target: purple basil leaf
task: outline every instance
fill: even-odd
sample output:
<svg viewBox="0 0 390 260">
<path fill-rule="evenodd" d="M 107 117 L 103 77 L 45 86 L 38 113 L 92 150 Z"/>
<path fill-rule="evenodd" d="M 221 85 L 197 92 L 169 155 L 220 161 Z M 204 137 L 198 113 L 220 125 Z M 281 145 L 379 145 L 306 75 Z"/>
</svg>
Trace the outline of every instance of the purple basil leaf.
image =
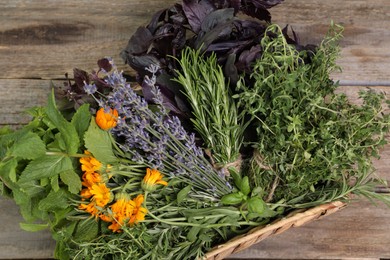
<svg viewBox="0 0 390 260">
<path fill-rule="evenodd" d="M 251 72 L 253 63 L 256 59 L 260 58 L 261 54 L 261 49 L 260 45 L 255 45 L 249 50 L 247 50 L 243 51 L 239 57 L 239 58 L 235 65 L 239 71 Z"/>
<path fill-rule="evenodd" d="M 183 24 L 187 23 L 187 19 L 184 15 L 180 14 L 176 14 L 171 16 L 170 15 L 170 19 L 171 19 L 173 23 L 178 24 Z"/>
<path fill-rule="evenodd" d="M 126 63 L 128 64 L 139 73 L 142 78 L 147 74 L 146 68 L 150 67 L 153 64 L 158 66 L 161 67 L 161 65 L 159 61 L 155 56 L 149 55 L 145 55 L 139 56 L 129 55 L 128 57 L 127 55 Z"/>
<path fill-rule="evenodd" d="M 215 28 L 218 24 L 225 23 L 234 18 L 234 10 L 233 8 L 230 8 L 226 9 L 222 9 L 216 10 L 212 12 L 205 16 L 205 17 L 201 24 L 201 29 L 203 32 L 207 32 Z"/>
<path fill-rule="evenodd" d="M 88 85 L 90 82 L 89 77 L 87 72 L 86 71 L 75 68 L 73 70 L 74 80 L 77 87 L 77 91 L 79 93 L 78 89 L 83 90 L 84 84 L 85 81 Z M 74 89 L 75 90 L 76 90 L 76 88 Z M 81 92 L 83 92 L 82 90 Z"/>
<path fill-rule="evenodd" d="M 235 15 L 238 12 L 241 6 L 241 0 L 212 0 L 213 3 L 216 7 L 218 9 L 233 8 L 235 11 Z"/>
<path fill-rule="evenodd" d="M 174 25 L 170 23 L 166 23 L 158 28 L 155 33 L 154 38 L 160 38 L 168 36 L 171 36 L 174 32 Z"/>
<path fill-rule="evenodd" d="M 239 79 L 239 76 L 237 68 L 235 65 L 236 55 L 235 53 L 231 53 L 230 56 L 229 54 L 225 63 L 224 70 L 224 74 L 228 77 L 231 84 L 235 86 Z"/>
<path fill-rule="evenodd" d="M 169 17 L 168 18 L 168 22 L 176 24 L 184 25 L 189 23 L 188 22 L 185 13 L 184 13 L 182 5 L 178 4 L 176 4 L 171 8 L 170 8 L 168 13 Z"/>
<path fill-rule="evenodd" d="M 139 54 L 146 53 L 150 46 L 153 40 L 153 36 L 149 30 L 150 29 L 148 29 L 144 27 L 139 27 L 130 39 L 127 46 L 125 50 L 130 54 L 135 55 Z"/>
<path fill-rule="evenodd" d="M 201 31 L 198 36 L 196 40 L 194 45 L 195 49 L 199 49 L 201 47 L 204 49 L 208 49 L 209 45 L 214 42 L 220 39 L 225 39 L 229 38 L 231 33 L 232 33 L 233 26 L 231 21 L 218 25 L 210 31 L 206 32 Z"/>
<path fill-rule="evenodd" d="M 282 32 L 284 36 L 286 39 L 286 41 L 290 44 L 299 44 L 300 40 L 299 42 L 299 38 L 298 36 L 292 28 L 290 27 L 293 34 L 293 38 L 290 37 L 288 33 L 288 29 L 289 27 L 287 24 L 282 30 Z"/>
<path fill-rule="evenodd" d="M 241 40 L 252 40 L 259 39 L 261 35 L 263 35 L 266 28 L 266 26 L 256 21 L 246 20 L 237 20 L 233 22 L 235 26 L 237 31 L 238 37 Z"/>
<path fill-rule="evenodd" d="M 99 59 L 97 63 L 99 68 L 105 70 L 107 72 L 111 71 L 112 67 L 112 65 L 108 59 L 106 58 L 102 58 L 104 59 Z"/>
<path fill-rule="evenodd" d="M 175 114 L 182 116 L 185 116 L 185 113 L 182 111 L 188 111 L 188 108 L 182 105 L 185 104 L 181 99 L 178 92 L 179 88 L 174 81 L 171 80 L 171 77 L 165 74 L 162 74 L 157 77 L 157 81 L 156 85 L 159 87 L 161 94 L 163 98 L 163 106 L 165 107 Z M 144 81 L 142 83 L 142 93 L 144 97 L 147 102 L 152 104 L 154 97 L 151 86 Z"/>
<path fill-rule="evenodd" d="M 198 0 L 183 0 L 183 10 L 192 29 L 196 34 L 200 31 L 202 22 L 206 16 L 207 15 L 215 9 L 215 8 L 209 1 L 205 0 L 198 2 Z"/>
<path fill-rule="evenodd" d="M 185 28 L 175 24 L 165 24 L 160 27 L 158 31 L 156 32 L 154 44 L 153 43 L 154 50 L 160 58 L 165 59 L 167 55 L 174 55 L 175 50 L 181 49 L 185 46 L 186 40 Z"/>
<path fill-rule="evenodd" d="M 271 22 L 271 15 L 267 9 L 263 7 L 257 7 L 251 3 L 251 4 L 246 5 L 241 8 L 241 11 L 245 14 L 252 17 L 269 22 Z"/>
<path fill-rule="evenodd" d="M 147 28 L 151 34 L 154 34 L 158 27 L 158 24 L 162 21 L 163 21 L 168 11 L 167 9 L 163 9 L 159 11 L 158 11 L 153 15 L 151 20 L 147 26 Z"/>
<path fill-rule="evenodd" d="M 253 42 L 252 40 L 248 41 L 241 41 L 233 40 L 231 41 L 226 41 L 215 43 L 210 44 L 207 50 L 208 51 L 221 52 L 225 52 L 231 50 L 230 52 L 233 53 L 235 53 L 240 49 L 244 48 L 249 44 Z"/>
<path fill-rule="evenodd" d="M 186 43 L 186 32 L 185 28 L 181 27 L 179 27 L 178 26 L 177 31 L 175 38 L 172 41 L 172 45 L 174 50 L 180 50 L 184 48 Z"/>
<path fill-rule="evenodd" d="M 268 9 L 277 5 L 284 1 L 285 0 L 243 0 L 244 4 L 252 3 L 255 7 L 260 8 Z"/>
<path fill-rule="evenodd" d="M 164 71 L 162 71 L 162 72 L 157 78 L 157 84 L 160 88 L 161 92 L 164 93 L 167 91 L 167 93 L 173 93 L 173 96 L 165 95 L 170 98 L 170 103 L 178 109 L 179 110 L 174 113 L 182 115 L 183 117 L 189 111 L 187 99 L 184 95 L 182 91 L 182 86 L 178 83 L 172 80 L 172 76 L 168 74 Z"/>
</svg>

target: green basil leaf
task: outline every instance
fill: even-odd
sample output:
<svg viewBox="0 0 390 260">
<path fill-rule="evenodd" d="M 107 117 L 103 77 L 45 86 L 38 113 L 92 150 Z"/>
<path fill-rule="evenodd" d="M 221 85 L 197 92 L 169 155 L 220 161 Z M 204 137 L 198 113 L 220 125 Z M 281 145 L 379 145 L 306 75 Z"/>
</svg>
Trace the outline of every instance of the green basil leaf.
<svg viewBox="0 0 390 260">
<path fill-rule="evenodd" d="M 247 202 L 248 211 L 251 213 L 257 213 L 261 215 L 265 210 L 267 206 L 265 202 L 259 197 L 251 197 Z"/>
<path fill-rule="evenodd" d="M 230 194 L 224 195 L 221 199 L 221 203 L 225 205 L 236 205 L 242 202 L 243 200 L 243 196 L 241 194 L 237 193 L 232 193 Z"/>
<path fill-rule="evenodd" d="M 244 176 L 244 178 L 242 178 L 242 180 L 240 184 L 240 190 L 245 196 L 249 195 L 250 191 L 251 191 L 250 187 L 249 180 L 248 176 Z"/>
</svg>

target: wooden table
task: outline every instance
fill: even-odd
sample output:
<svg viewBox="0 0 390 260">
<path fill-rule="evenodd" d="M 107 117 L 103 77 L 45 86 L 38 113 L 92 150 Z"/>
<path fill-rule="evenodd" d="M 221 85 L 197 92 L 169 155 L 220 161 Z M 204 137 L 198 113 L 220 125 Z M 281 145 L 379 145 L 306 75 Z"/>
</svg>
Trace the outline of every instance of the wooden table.
<svg viewBox="0 0 390 260">
<path fill-rule="evenodd" d="M 27 122 L 30 118 L 22 112 L 28 107 L 45 104 L 50 88 L 50 79 L 59 85 L 66 72 L 71 74 L 74 67 L 89 70 L 96 68 L 96 61 L 103 56 L 112 56 L 122 70 L 131 71 L 123 63 L 119 56 L 120 51 L 125 47 L 130 36 L 139 25 L 144 25 L 155 11 L 173 4 L 175 0 L 146 0 L 142 1 L 128 0 L 113 0 L 109 1 L 95 0 L 42 0 L 38 1 L 24 0 L 1 0 L 0 5 L 0 101 L 0 125 L 12 125 L 16 127 Z M 318 43 L 330 24 L 331 19 L 345 26 L 344 38 L 341 43 L 342 49 L 342 56 L 338 63 L 342 66 L 344 72 L 333 77 L 341 82 L 340 91 L 345 92 L 352 98 L 356 96 L 358 89 L 368 86 L 385 90 L 390 86 L 390 0 L 363 1 L 359 0 L 309 0 L 285 0 L 284 3 L 272 9 L 273 21 L 281 25 L 290 24 L 301 37 L 302 43 Z M 232 257 L 242 259 L 339 259 L 343 258 L 366 259 L 379 259 L 390 258 L 390 209 L 380 204 L 376 206 L 364 201 L 354 203 L 340 212 L 321 220 L 268 239 Z M 47 232 L 29 233 L 20 230 L 18 224 L 22 220 L 15 205 L 11 200 L 0 198 L 0 259 L 17 258 L 50 258 L 55 245 Z M 390 181 L 390 145 L 382 151 L 382 158 L 376 162 L 378 174 Z"/>
</svg>

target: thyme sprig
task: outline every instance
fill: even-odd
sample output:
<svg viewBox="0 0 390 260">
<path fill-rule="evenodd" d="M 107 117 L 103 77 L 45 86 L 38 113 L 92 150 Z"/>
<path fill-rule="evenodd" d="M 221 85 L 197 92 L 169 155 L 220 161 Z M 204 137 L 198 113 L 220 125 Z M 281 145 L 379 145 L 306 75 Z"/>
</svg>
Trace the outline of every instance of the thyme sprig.
<svg viewBox="0 0 390 260">
<path fill-rule="evenodd" d="M 371 174 L 374 170 L 371 158 L 378 155 L 379 149 L 386 143 L 385 136 L 389 131 L 390 121 L 389 115 L 384 113 L 384 104 L 388 102 L 384 94 L 371 91 L 359 92 L 363 105 L 352 104 L 345 94 L 335 94 L 338 85 L 330 79 L 330 73 L 338 69 L 336 62 L 339 52 L 338 42 L 342 36 L 342 27 L 332 24 L 324 40 L 314 52 L 299 51 L 287 43 L 281 29 L 276 25 L 269 26 L 261 43 L 263 54 L 256 62 L 251 76 L 255 84 L 249 87 L 238 85 L 240 93 L 236 95 L 242 108 L 248 112 L 254 119 L 253 125 L 257 132 L 257 139 L 252 143 L 258 155 L 252 159 L 250 174 L 256 187 L 263 187 L 268 193 L 267 201 L 278 201 L 284 198 L 290 207 L 307 207 L 338 199 L 348 199 L 351 193 L 379 198 L 371 190 L 376 181 Z M 384 196 L 382 200 L 389 201 Z"/>
</svg>

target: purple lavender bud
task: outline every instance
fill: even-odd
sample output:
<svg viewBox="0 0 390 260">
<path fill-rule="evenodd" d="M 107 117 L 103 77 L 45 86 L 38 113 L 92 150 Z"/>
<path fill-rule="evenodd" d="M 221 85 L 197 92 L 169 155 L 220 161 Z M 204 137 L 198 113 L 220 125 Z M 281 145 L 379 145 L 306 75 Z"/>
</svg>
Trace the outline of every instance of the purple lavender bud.
<svg viewBox="0 0 390 260">
<path fill-rule="evenodd" d="M 87 84 L 85 81 L 84 84 L 84 91 L 89 95 L 93 95 L 97 90 L 97 86 L 94 84 Z"/>
</svg>

